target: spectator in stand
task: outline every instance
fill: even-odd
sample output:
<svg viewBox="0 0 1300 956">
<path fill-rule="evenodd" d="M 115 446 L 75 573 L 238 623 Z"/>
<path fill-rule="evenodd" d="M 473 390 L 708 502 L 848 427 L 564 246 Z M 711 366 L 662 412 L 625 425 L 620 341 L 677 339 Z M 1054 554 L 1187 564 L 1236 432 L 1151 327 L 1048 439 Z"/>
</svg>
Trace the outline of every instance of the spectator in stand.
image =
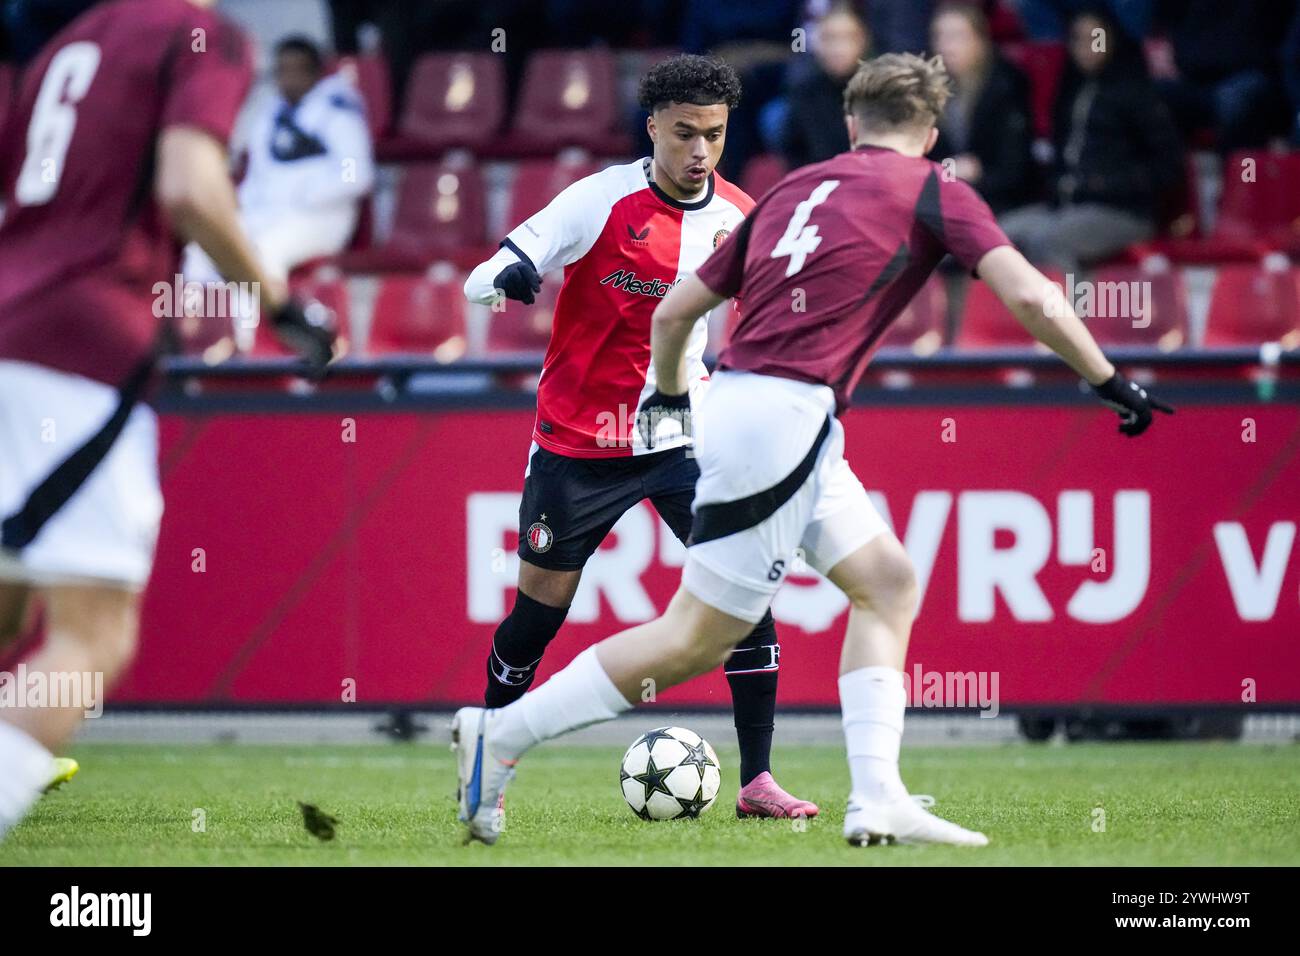
<svg viewBox="0 0 1300 956">
<path fill-rule="evenodd" d="M 928 29 L 936 3 L 932 0 L 807 0 L 804 6 L 804 26 L 810 36 L 815 23 L 836 7 L 849 7 L 866 26 L 872 41 L 873 55 L 894 52 L 908 52 L 922 54 L 928 49 Z"/>
<path fill-rule="evenodd" d="M 727 148 L 718 168 L 726 177 L 737 181 L 746 161 L 762 149 L 759 118 L 765 106 L 781 95 L 787 66 L 795 56 L 795 29 L 799 26 L 800 0 L 746 0 L 742 3 L 713 0 L 685 0 L 682 18 L 681 45 L 685 52 L 712 55 L 726 62 L 740 75 L 743 92 L 742 107 L 731 112 L 727 132 Z"/>
<path fill-rule="evenodd" d="M 359 202 L 372 188 L 374 177 L 372 146 L 360 94 L 339 74 L 323 75 L 323 54 L 309 39 L 292 35 L 276 45 L 274 64 L 276 95 L 263 101 L 250 118 L 247 146 L 247 169 L 238 191 L 241 222 L 269 275 L 286 281 L 291 270 L 306 261 L 342 252 L 352 236 L 359 214 Z M 183 271 L 188 282 L 220 282 L 217 267 L 196 244 L 187 247 Z M 236 345 L 245 351 L 252 347 L 258 320 L 246 309 L 241 309 L 233 328 Z"/>
<path fill-rule="evenodd" d="M 1217 147 L 1224 152 L 1265 145 L 1272 136 L 1281 134 L 1286 128 L 1280 47 L 1295 7 L 1294 0 L 1234 0 L 1229 9 L 1219 0 L 1157 0 L 1153 28 L 1168 35 L 1173 48 L 1175 75 L 1156 82 L 1185 136 L 1205 127 L 1213 127 Z"/>
<path fill-rule="evenodd" d="M 417 56 L 427 46 L 421 41 L 433 33 L 432 8 L 402 0 L 329 0 L 334 50 L 341 56 L 351 56 L 362 52 L 360 45 L 361 26 L 369 23 L 379 32 L 381 48 L 388 64 L 394 106 L 399 112 L 404 99 L 406 82 Z M 454 16 L 459 9 L 473 6 L 473 0 L 443 0 L 437 4 L 444 21 Z M 441 25 L 443 33 L 450 32 L 445 22 Z"/>
<path fill-rule="evenodd" d="M 1030 260 L 1072 271 L 1105 259 L 1154 234 L 1157 204 L 1182 178 L 1183 156 L 1177 132 L 1146 71 L 1140 47 L 1100 9 L 1078 12 L 1070 23 L 1069 59 L 1055 106 L 1053 138 L 1054 159 L 1050 175 L 1050 201 L 1013 211 L 1000 220 L 1005 232 Z"/>
<path fill-rule="evenodd" d="M 879 54 L 899 52 L 922 54 L 927 51 L 928 30 L 936 5 L 935 0 L 869 0 L 865 5 L 866 20 L 872 35 L 876 39 L 875 52 Z"/>
<path fill-rule="evenodd" d="M 866 26 L 850 4 L 833 7 L 814 24 L 810 33 L 810 46 L 816 65 L 793 81 L 785 96 L 769 105 L 767 120 L 777 126 L 777 148 L 791 168 L 827 159 L 850 148 L 844 121 L 844 89 L 861 61 L 871 54 L 871 39 Z"/>
<path fill-rule="evenodd" d="M 1020 70 L 1005 60 L 990 40 L 988 20 L 981 9 L 969 3 L 948 2 L 940 7 L 931 26 L 931 50 L 940 56 L 952 80 L 953 93 L 938 124 L 940 135 L 930 157 L 942 162 L 951 159 L 954 174 L 975 187 L 998 215 L 1034 200 L 1037 169 L 1032 156 L 1033 133 L 1030 109 L 1028 80 Z"/>
<path fill-rule="evenodd" d="M 1136 38 L 1147 37 L 1155 0 L 1011 0 L 1028 39 L 1041 42 L 1062 42 L 1066 39 L 1070 22 L 1081 10 L 1102 8 L 1130 35 Z"/>
<path fill-rule="evenodd" d="M 463 50 L 488 51 L 494 38 L 493 30 L 502 29 L 508 40 L 502 53 L 512 91 L 516 87 L 529 52 L 548 43 L 545 16 L 539 17 L 539 5 L 522 0 L 344 0 L 329 0 L 334 49 L 341 57 L 362 52 L 362 28 L 369 24 L 379 35 L 379 47 L 388 63 L 395 116 L 401 113 L 409 77 L 420 54 L 430 51 Z"/>
<path fill-rule="evenodd" d="M 772 44 L 780 45 L 788 54 L 792 40 L 791 31 L 797 26 L 800 0 L 747 0 L 743 3 L 730 3 L 713 0 L 686 0 L 682 24 L 681 44 L 685 52 L 700 54 L 710 53 L 719 54 L 729 48 L 755 51 Z"/>
<path fill-rule="evenodd" d="M 98 0 L 9 0 L 0 0 L 0 62 L 11 62 L 21 65 L 33 58 L 46 41 L 83 12 L 95 4 Z"/>
<path fill-rule="evenodd" d="M 1282 52 L 1283 76 L 1289 104 L 1291 127 L 1291 142 L 1293 146 L 1300 147 L 1300 7 L 1298 7 L 1287 30 Z"/>
</svg>

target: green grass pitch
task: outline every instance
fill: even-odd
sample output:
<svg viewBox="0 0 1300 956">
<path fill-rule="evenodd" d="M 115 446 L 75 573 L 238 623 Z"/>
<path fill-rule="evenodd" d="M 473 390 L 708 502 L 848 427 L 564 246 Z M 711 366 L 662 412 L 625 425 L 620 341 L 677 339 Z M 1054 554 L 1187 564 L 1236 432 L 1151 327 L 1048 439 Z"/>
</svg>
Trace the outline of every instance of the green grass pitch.
<svg viewBox="0 0 1300 956">
<path fill-rule="evenodd" d="M 778 748 L 774 761 L 779 777 L 791 790 L 820 802 L 824 815 L 799 827 L 790 821 L 736 820 L 732 809 L 737 786 L 735 748 L 719 748 L 725 774 L 718 802 L 700 820 L 648 823 L 634 817 L 618 793 L 618 748 L 548 745 L 527 756 L 509 794 L 507 828 L 497 847 L 463 846 L 454 819 L 454 769 L 449 751 L 431 744 L 354 746 L 174 745 L 97 745 L 74 748 L 83 770 L 73 782 L 45 799 L 0 848 L 0 865 L 421 865 L 913 865 L 964 864 L 1141 865 L 1300 865 L 1300 747 L 1293 745 L 1163 744 L 938 747 L 905 749 L 902 770 L 912 792 L 934 794 L 938 813 L 988 833 L 993 844 L 985 849 L 898 847 L 850 849 L 839 836 L 848 775 L 840 746 Z M 304 831 L 296 800 L 317 804 L 340 820 L 336 840 L 321 843 Z"/>
</svg>

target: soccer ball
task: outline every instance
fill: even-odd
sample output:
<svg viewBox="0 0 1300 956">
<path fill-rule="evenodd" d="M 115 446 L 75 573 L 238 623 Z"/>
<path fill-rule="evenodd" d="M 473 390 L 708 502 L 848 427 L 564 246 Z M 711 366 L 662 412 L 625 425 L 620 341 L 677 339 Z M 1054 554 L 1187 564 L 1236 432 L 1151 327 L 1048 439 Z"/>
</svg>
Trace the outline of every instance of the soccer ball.
<svg viewBox="0 0 1300 956">
<path fill-rule="evenodd" d="M 620 784 L 623 795 L 632 810 L 644 820 L 661 820 L 697 817 L 714 803 L 720 787 L 720 766 L 715 752 L 708 742 L 692 731 L 677 726 L 651 730 L 638 738 L 623 756 L 620 775 Z"/>
</svg>

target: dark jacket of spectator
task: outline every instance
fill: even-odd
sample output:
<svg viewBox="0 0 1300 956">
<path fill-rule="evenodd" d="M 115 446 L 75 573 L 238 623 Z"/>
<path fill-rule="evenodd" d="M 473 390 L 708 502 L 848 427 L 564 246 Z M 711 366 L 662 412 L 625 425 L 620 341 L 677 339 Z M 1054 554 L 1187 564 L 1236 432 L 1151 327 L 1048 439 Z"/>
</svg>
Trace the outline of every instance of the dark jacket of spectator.
<svg viewBox="0 0 1300 956">
<path fill-rule="evenodd" d="M 1087 76 L 1069 63 L 1054 108 L 1053 136 L 1054 152 L 1051 198 L 1058 203 L 1096 203 L 1119 207 L 1140 215 L 1154 216 L 1167 192 L 1181 182 L 1184 174 L 1182 145 L 1175 125 L 1146 73 L 1139 48 L 1112 30 L 1118 50 L 1097 75 Z"/>
<path fill-rule="evenodd" d="M 1213 83 L 1246 70 L 1259 70 L 1274 74 L 1278 64 L 1278 53 L 1295 0 L 1232 0 L 1231 4 L 1218 0 L 1158 0 L 1155 7 L 1154 30 L 1167 32 L 1174 49 L 1174 59 L 1181 76 L 1194 82 Z"/>
<path fill-rule="evenodd" d="M 1293 146 L 1300 146 L 1300 8 L 1297 9 L 1287 30 L 1282 52 L 1283 75 L 1290 107 L 1290 113 L 1292 125 L 1291 140 Z"/>
<path fill-rule="evenodd" d="M 682 17 L 681 45 L 686 52 L 703 54 L 723 46 L 748 41 L 777 42 L 788 46 L 792 38 L 791 31 L 797 26 L 800 9 L 799 0 L 746 0 L 742 2 L 718 2 L 714 0 L 687 0 Z"/>
<path fill-rule="evenodd" d="M 996 54 L 988 67 L 988 74 L 970 106 L 963 133 L 940 118 L 940 136 L 929 156 L 937 161 L 959 154 L 969 153 L 978 158 L 982 171 L 979 181 L 973 184 L 996 214 L 1037 199 L 1038 169 L 1032 157 L 1033 134 L 1028 81 L 1023 72 Z"/>
<path fill-rule="evenodd" d="M 791 168 L 825 160 L 848 149 L 849 145 L 844 117 L 843 94 L 848 79 L 835 79 L 818 68 L 794 84 L 787 93 L 788 108 L 781 138 L 781 151 Z"/>
</svg>

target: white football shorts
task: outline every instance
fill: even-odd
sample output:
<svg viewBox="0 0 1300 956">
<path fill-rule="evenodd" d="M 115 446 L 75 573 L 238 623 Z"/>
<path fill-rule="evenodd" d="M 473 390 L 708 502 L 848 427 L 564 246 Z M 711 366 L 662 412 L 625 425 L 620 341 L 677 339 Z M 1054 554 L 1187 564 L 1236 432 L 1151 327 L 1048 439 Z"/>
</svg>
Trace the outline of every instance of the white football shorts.
<svg viewBox="0 0 1300 956">
<path fill-rule="evenodd" d="M 693 526 L 682 583 L 697 598 L 731 616 L 757 623 L 797 559 L 823 574 L 888 528 L 844 458 L 844 431 L 836 416 L 833 392 L 828 386 L 739 371 L 715 372 L 709 390 L 693 414 L 695 453 L 701 473 L 696 489 Z"/>
<path fill-rule="evenodd" d="M 109 449 L 82 481 L 68 480 L 61 489 L 59 476 L 48 482 L 74 453 L 104 429 L 118 407 L 121 395 L 114 388 L 90 379 L 28 363 L 0 360 L 0 523 L 23 514 L 22 530 L 12 520 L 0 554 L 0 579 L 44 586 L 67 584 L 111 584 L 134 590 L 144 587 L 150 573 L 163 506 L 158 473 L 158 425 L 153 409 L 136 403 Z M 37 528 L 29 543 L 15 546 L 14 534 Z M 43 504 L 51 494 L 62 505 L 53 510 L 33 505 L 34 498 Z"/>
</svg>

